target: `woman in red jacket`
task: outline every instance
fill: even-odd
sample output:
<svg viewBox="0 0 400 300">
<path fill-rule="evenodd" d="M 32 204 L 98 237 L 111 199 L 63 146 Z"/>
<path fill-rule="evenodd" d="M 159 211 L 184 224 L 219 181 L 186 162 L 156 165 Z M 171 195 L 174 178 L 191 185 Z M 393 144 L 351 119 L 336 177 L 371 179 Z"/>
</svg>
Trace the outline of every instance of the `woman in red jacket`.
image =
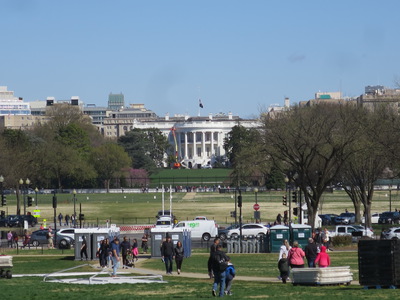
<svg viewBox="0 0 400 300">
<path fill-rule="evenodd" d="M 328 267 L 330 264 L 330 258 L 326 251 L 326 247 L 322 245 L 320 253 L 319 252 L 315 261 L 315 264 L 322 268 Z"/>
<path fill-rule="evenodd" d="M 288 257 L 288 261 L 292 269 L 293 268 L 304 268 L 304 259 L 305 255 L 304 251 L 300 248 L 298 242 L 296 241 L 293 242 L 293 247 L 289 250 Z"/>
</svg>

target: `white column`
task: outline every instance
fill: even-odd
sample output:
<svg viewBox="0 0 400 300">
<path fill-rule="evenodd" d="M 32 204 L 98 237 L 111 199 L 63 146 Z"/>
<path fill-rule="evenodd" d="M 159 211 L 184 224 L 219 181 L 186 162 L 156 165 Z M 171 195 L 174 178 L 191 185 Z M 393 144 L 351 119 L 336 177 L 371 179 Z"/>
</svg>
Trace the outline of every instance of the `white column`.
<svg viewBox="0 0 400 300">
<path fill-rule="evenodd" d="M 181 133 L 182 135 L 181 131 L 178 135 L 178 158 L 181 159 L 182 159 L 182 147 L 181 149 L 182 144 L 181 139 Z"/>
<path fill-rule="evenodd" d="M 202 158 L 204 159 L 206 158 L 205 143 L 205 131 L 202 131 Z"/>
<path fill-rule="evenodd" d="M 214 137 L 214 133 L 215 132 L 211 131 L 211 138 L 210 153 L 210 159 L 212 158 L 214 146 L 213 143 Z"/>
<path fill-rule="evenodd" d="M 188 139 L 187 135 L 188 133 L 186 132 L 184 133 L 185 137 L 185 159 L 188 159 L 189 155 L 188 157 Z"/>
</svg>

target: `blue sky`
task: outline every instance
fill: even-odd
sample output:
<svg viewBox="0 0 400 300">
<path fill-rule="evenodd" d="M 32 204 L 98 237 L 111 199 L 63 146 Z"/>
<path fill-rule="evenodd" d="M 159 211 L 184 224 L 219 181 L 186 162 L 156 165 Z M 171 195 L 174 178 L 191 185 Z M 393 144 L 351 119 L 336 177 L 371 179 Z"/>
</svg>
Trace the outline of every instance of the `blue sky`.
<svg viewBox="0 0 400 300">
<path fill-rule="evenodd" d="M 247 118 L 255 116 L 272 104 L 283 104 L 284 97 L 289 97 L 292 103 L 313 98 L 315 92 L 343 91 L 344 96 L 357 96 L 363 93 L 365 86 L 380 84 L 393 88 L 400 77 L 399 15 L 400 4 L 399 0 L 374 1 L 366 0 L 306 1 L 264 1 L 206 0 L 199 1 L 169 0 L 116 1 L 88 0 L 53 1 L 45 0 L 0 0 L 0 26 L 1 30 L 0 51 L 0 85 L 5 85 L 27 101 L 44 100 L 50 95 L 60 100 L 78 96 L 87 104 L 106 106 L 109 92 L 124 94 L 126 103 L 142 103 L 162 117 L 165 113 L 198 115 L 198 99 L 201 98 L 204 105 L 201 114 L 228 112 Z"/>
</svg>

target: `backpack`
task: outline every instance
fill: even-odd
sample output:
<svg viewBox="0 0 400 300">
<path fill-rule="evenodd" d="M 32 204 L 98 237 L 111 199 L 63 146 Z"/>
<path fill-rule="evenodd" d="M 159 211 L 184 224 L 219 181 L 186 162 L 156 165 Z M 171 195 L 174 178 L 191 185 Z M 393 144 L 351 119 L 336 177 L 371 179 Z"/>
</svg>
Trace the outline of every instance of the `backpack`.
<svg viewBox="0 0 400 300">
<path fill-rule="evenodd" d="M 218 268 L 220 272 L 222 272 L 226 270 L 228 266 L 228 263 L 226 262 L 225 255 L 221 254 L 223 253 L 218 253 L 216 252 L 214 257 L 216 265 L 218 265 Z"/>
</svg>

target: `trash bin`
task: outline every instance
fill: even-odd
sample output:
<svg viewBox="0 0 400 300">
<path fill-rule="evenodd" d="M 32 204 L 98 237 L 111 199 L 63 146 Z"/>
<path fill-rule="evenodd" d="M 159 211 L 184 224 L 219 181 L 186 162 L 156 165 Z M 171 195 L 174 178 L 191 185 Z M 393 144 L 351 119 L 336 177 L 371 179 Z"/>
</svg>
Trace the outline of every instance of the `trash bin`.
<svg viewBox="0 0 400 300">
<path fill-rule="evenodd" d="M 308 244 L 308 240 L 311 236 L 312 229 L 310 225 L 296 224 L 292 224 L 291 229 L 291 243 L 295 242 L 293 241 L 298 241 L 300 247 L 304 249 L 304 247 Z"/>
<path fill-rule="evenodd" d="M 276 225 L 270 228 L 270 251 L 275 253 L 280 251 L 280 247 L 282 246 L 284 239 L 289 240 L 289 228 L 288 226 L 280 225 Z"/>
</svg>

